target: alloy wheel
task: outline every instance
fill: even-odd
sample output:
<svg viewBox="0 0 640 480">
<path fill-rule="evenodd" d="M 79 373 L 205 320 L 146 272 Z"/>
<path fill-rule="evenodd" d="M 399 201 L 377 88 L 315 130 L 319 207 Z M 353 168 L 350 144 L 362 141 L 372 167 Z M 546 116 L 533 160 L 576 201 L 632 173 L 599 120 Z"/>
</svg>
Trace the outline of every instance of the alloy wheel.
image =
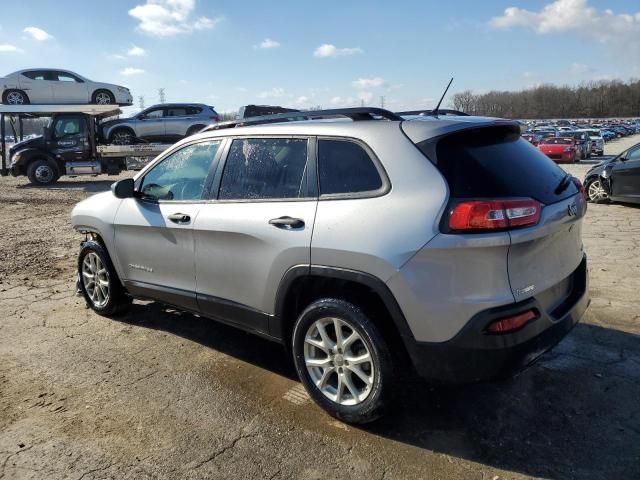
<svg viewBox="0 0 640 480">
<path fill-rule="evenodd" d="M 100 92 L 96 94 L 96 104 L 102 105 L 106 105 L 111 104 L 111 98 L 109 94 L 105 92 Z"/>
<path fill-rule="evenodd" d="M 590 200 L 594 202 L 608 198 L 608 194 L 604 188 L 600 180 L 595 180 L 589 184 L 588 189 L 588 195 Z"/>
<path fill-rule="evenodd" d="M 109 300 L 109 275 L 105 265 L 97 254 L 93 252 L 89 252 L 85 257 L 82 264 L 82 279 L 83 285 L 87 294 L 94 306 L 100 308 L 106 305 Z"/>
<path fill-rule="evenodd" d="M 309 328 L 305 336 L 304 353 L 304 359 L 307 371 L 312 381 L 325 397 L 338 404 L 347 406 L 360 404 L 368 397 L 372 390 L 375 372 L 375 368 L 370 349 L 362 337 L 353 326 L 339 318 L 330 317 L 317 320 Z"/>
<path fill-rule="evenodd" d="M 25 99 L 23 94 L 19 92 L 13 91 L 8 93 L 6 99 L 8 104 L 15 105 L 21 105 L 25 103 Z"/>
</svg>

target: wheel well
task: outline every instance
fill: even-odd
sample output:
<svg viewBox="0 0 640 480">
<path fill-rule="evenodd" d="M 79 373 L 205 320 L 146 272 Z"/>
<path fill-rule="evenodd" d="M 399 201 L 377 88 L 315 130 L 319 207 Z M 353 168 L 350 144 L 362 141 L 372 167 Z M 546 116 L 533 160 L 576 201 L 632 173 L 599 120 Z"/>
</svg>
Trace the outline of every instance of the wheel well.
<svg viewBox="0 0 640 480">
<path fill-rule="evenodd" d="M 92 100 L 94 99 L 97 93 L 104 92 L 108 93 L 112 98 L 113 99 L 115 100 L 115 96 L 113 92 L 108 89 L 102 88 L 98 89 L 96 89 L 92 94 Z"/>
<path fill-rule="evenodd" d="M 191 132 L 195 130 L 200 130 L 206 126 L 204 125 L 196 124 L 198 125 L 192 125 L 192 126 L 188 128 L 187 132 Z"/>
<path fill-rule="evenodd" d="M 381 296 L 372 288 L 360 282 L 338 278 L 326 277 L 315 275 L 308 275 L 297 278 L 290 286 L 284 299 L 282 311 L 278 312 L 282 317 L 282 332 L 284 345 L 289 348 L 296 319 L 309 304 L 321 298 L 335 298 L 347 301 L 361 308 L 380 330 L 394 353 L 401 362 L 410 364 L 408 353 L 391 313 Z"/>
<path fill-rule="evenodd" d="M 135 138 L 135 132 L 131 127 L 127 126 L 116 126 L 111 130 L 109 134 L 109 138 L 111 138 L 116 132 L 125 130 L 131 133 Z"/>
<path fill-rule="evenodd" d="M 59 176 L 63 175 L 64 170 L 64 166 L 60 164 L 57 160 L 45 156 L 39 155 L 34 155 L 26 161 L 23 168 L 25 173 L 27 173 L 30 167 L 34 162 L 39 161 L 44 161 L 52 165 L 56 170 Z"/>
</svg>

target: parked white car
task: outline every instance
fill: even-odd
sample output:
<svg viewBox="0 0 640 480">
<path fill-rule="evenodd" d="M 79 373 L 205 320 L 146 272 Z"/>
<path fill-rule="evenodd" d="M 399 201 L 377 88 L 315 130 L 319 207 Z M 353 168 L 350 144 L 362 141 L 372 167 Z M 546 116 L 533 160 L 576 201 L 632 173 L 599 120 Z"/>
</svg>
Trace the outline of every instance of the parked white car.
<svg viewBox="0 0 640 480">
<path fill-rule="evenodd" d="M 98 104 L 131 105 L 133 98 L 128 88 L 108 83 L 95 82 L 73 72 L 65 70 L 47 69 L 25 69 L 0 78 L 0 95 L 4 104 L 20 105 L 25 104 Z"/>
</svg>

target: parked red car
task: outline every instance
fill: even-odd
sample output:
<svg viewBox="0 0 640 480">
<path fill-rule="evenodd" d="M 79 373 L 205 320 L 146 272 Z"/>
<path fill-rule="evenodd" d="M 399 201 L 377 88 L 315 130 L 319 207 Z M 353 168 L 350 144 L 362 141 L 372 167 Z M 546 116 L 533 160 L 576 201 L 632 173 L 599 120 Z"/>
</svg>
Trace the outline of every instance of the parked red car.
<svg viewBox="0 0 640 480">
<path fill-rule="evenodd" d="M 549 137 L 541 140 L 541 141 L 537 148 L 556 163 L 575 163 L 578 157 L 578 148 L 573 137 Z"/>
</svg>

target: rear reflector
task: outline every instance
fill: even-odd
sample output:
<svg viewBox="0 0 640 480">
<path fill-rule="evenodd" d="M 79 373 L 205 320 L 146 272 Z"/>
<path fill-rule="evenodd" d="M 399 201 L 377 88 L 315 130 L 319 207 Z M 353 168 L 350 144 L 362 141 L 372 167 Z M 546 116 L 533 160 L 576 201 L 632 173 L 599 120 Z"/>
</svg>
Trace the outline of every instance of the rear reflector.
<svg viewBox="0 0 640 480">
<path fill-rule="evenodd" d="M 471 201 L 460 203 L 454 207 L 450 215 L 449 222 L 450 229 L 454 231 L 492 230 L 528 226 L 537 224 L 540 218 L 542 204 L 532 199 L 513 199 L 509 200 Z"/>
<path fill-rule="evenodd" d="M 491 333 L 505 333 L 512 332 L 521 328 L 529 322 L 533 320 L 537 317 L 535 312 L 532 310 L 513 316 L 497 320 L 493 322 L 487 327 L 487 331 Z"/>
</svg>

